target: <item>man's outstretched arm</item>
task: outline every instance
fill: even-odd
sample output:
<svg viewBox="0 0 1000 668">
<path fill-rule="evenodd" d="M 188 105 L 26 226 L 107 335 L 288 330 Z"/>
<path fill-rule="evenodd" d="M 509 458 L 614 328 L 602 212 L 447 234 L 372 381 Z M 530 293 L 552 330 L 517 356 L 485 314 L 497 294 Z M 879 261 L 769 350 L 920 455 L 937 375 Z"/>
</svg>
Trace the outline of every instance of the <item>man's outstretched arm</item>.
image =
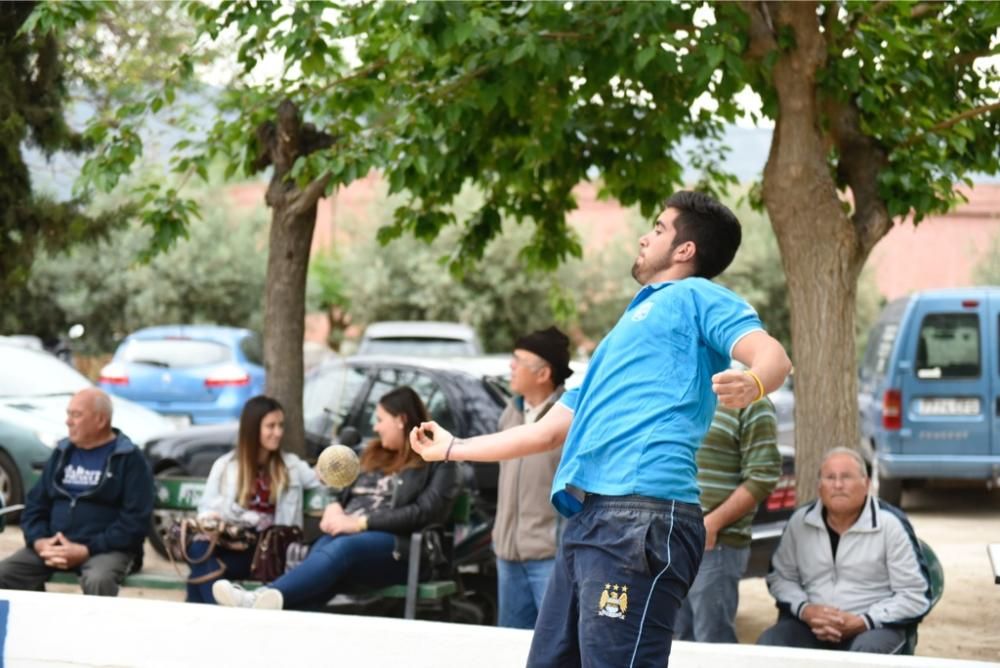
<svg viewBox="0 0 1000 668">
<path fill-rule="evenodd" d="M 563 444 L 574 413 L 562 403 L 557 403 L 537 422 L 495 433 L 467 439 L 458 439 L 434 422 L 423 423 L 410 431 L 410 444 L 427 461 L 438 461 L 446 459 L 450 461 L 478 461 L 483 462 L 509 460 L 554 449 Z"/>
</svg>

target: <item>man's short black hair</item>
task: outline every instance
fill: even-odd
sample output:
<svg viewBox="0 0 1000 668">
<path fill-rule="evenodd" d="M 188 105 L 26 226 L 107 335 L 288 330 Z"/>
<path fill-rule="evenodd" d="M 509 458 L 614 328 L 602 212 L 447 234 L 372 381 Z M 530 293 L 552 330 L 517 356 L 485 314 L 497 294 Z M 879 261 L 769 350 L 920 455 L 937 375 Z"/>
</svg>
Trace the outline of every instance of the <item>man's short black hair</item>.
<svg viewBox="0 0 1000 668">
<path fill-rule="evenodd" d="M 723 272 L 732 261 L 741 242 L 741 227 L 739 221 L 730 209 L 709 195 L 695 191 L 679 191 L 671 196 L 664 204 L 664 209 L 671 208 L 679 212 L 674 220 L 675 233 L 674 246 L 689 241 L 694 242 L 696 249 L 694 261 L 695 267 L 694 275 L 710 279 Z"/>
</svg>

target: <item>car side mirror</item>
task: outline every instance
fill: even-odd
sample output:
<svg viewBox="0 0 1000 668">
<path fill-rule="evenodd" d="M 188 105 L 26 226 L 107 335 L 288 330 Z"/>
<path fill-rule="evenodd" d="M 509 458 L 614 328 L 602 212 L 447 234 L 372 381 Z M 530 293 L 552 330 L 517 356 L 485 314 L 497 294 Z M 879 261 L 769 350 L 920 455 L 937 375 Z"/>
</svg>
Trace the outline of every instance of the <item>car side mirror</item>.
<svg viewBox="0 0 1000 668">
<path fill-rule="evenodd" d="M 357 429 L 351 426 L 345 426 L 339 433 L 337 437 L 337 442 L 348 447 L 355 448 L 361 443 L 361 434 Z"/>
</svg>

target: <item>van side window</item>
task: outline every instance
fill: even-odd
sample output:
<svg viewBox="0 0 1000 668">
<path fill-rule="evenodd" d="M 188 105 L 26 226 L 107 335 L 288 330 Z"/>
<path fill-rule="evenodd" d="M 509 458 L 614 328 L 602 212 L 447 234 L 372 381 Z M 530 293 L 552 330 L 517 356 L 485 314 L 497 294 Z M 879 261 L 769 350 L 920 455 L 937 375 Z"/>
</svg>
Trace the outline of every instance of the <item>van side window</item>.
<svg viewBox="0 0 1000 668">
<path fill-rule="evenodd" d="M 941 379 L 974 378 L 981 375 L 980 328 L 978 315 L 969 313 L 938 313 L 925 316 L 921 324 L 917 348 L 915 365 L 917 377 L 926 380 Z"/>
<path fill-rule="evenodd" d="M 885 375 L 888 362 L 899 328 L 898 322 L 879 323 L 872 331 L 861 368 L 861 374 L 863 378 L 881 377 Z"/>
</svg>

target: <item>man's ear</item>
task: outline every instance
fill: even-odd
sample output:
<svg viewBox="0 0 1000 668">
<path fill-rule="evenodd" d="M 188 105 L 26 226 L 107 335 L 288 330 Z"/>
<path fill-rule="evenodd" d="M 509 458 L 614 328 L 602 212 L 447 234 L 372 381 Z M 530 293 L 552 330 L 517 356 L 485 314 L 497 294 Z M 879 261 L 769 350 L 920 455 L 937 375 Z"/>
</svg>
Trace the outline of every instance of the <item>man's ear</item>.
<svg viewBox="0 0 1000 668">
<path fill-rule="evenodd" d="M 545 364 L 539 371 L 539 376 L 540 381 L 547 381 L 552 382 L 553 373 L 553 369 L 549 364 Z"/>
<path fill-rule="evenodd" d="M 696 253 L 696 246 L 694 242 L 689 240 L 677 245 L 673 252 L 673 260 L 676 262 L 691 262 L 694 260 Z"/>
</svg>

